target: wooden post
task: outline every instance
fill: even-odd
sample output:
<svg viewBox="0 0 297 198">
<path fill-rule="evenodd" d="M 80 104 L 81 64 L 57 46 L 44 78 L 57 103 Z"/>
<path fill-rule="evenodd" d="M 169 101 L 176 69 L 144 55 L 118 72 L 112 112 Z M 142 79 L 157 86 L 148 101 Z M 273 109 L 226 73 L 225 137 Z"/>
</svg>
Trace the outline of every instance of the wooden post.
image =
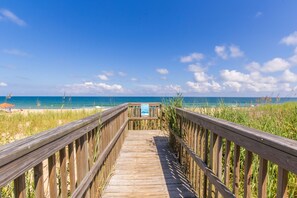
<svg viewBox="0 0 297 198">
<path fill-rule="evenodd" d="M 67 189 L 67 177 L 66 160 L 66 150 L 67 149 L 63 148 L 59 151 L 60 159 L 59 157 L 60 165 L 60 169 L 61 185 L 61 195 L 59 195 L 63 198 L 67 198 L 68 194 Z"/>
<path fill-rule="evenodd" d="M 14 190 L 15 198 L 26 198 L 26 189 L 25 178 L 25 174 L 20 175 L 18 178 L 17 177 L 14 181 Z"/>
<path fill-rule="evenodd" d="M 42 162 L 40 163 L 34 167 L 34 183 L 35 185 L 34 184 L 35 194 L 36 198 L 44 198 L 44 193 L 43 176 L 43 164 Z"/>
<path fill-rule="evenodd" d="M 261 157 L 260 158 L 260 164 L 259 171 L 258 176 L 259 174 L 258 185 L 258 197 L 265 198 L 267 197 L 267 160 Z"/>
<path fill-rule="evenodd" d="M 289 197 L 288 196 L 287 191 L 288 175 L 288 171 L 284 169 L 280 166 L 278 166 L 278 170 L 277 185 L 277 198 Z"/>
<path fill-rule="evenodd" d="M 252 196 L 251 191 L 252 172 L 252 161 L 253 155 L 251 151 L 246 150 L 245 153 L 245 164 L 244 181 L 244 197 L 247 198 L 251 197 Z"/>
<path fill-rule="evenodd" d="M 224 180 L 225 180 L 224 182 L 227 187 L 230 187 L 230 165 L 231 157 L 230 150 L 231 152 L 230 146 L 231 148 L 231 142 L 228 140 L 226 140 L 225 158 L 225 165 Z"/>
<path fill-rule="evenodd" d="M 240 146 L 239 146 L 235 144 L 234 147 L 234 164 L 233 162 L 234 166 L 233 179 L 233 192 L 237 198 L 239 195 L 239 188 L 240 172 Z"/>
<path fill-rule="evenodd" d="M 48 158 L 48 163 L 49 179 L 49 185 L 50 197 L 52 198 L 56 198 L 57 196 L 57 188 L 56 177 L 57 179 L 56 172 L 56 161 L 55 154 L 54 154 Z"/>
<path fill-rule="evenodd" d="M 75 177 L 75 170 L 74 153 L 74 148 L 73 143 L 70 143 L 68 146 L 68 153 L 69 165 L 69 169 L 70 185 L 70 194 L 72 194 L 74 192 L 75 188 L 75 182 L 76 184 Z"/>
</svg>

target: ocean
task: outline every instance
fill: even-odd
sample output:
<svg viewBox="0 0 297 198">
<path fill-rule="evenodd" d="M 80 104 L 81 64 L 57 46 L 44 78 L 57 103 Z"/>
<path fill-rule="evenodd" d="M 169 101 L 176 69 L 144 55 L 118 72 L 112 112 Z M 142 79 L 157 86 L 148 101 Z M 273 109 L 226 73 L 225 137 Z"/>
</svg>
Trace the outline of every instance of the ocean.
<svg viewBox="0 0 297 198">
<path fill-rule="evenodd" d="M 143 103 L 152 102 L 162 102 L 167 101 L 173 97 L 100 97 L 78 96 L 67 97 L 57 96 L 14 96 L 6 100 L 6 97 L 0 95 L 0 103 L 6 102 L 14 104 L 16 109 L 62 109 L 60 108 L 69 109 L 85 108 L 104 107 L 110 107 L 129 102 L 139 102 Z M 260 104 L 265 102 L 265 98 L 251 97 L 184 97 L 184 106 L 187 107 L 217 106 L 221 103 L 230 106 L 248 106 Z M 292 101 L 296 101 L 297 103 L 297 98 L 271 98 L 270 103 L 282 103 Z"/>
</svg>

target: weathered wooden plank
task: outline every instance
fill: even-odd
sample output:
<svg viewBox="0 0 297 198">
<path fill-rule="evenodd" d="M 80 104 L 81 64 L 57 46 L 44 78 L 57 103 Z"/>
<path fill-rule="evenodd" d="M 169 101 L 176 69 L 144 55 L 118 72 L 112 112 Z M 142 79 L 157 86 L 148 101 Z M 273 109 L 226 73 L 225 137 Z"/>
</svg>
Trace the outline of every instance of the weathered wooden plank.
<svg viewBox="0 0 297 198">
<path fill-rule="evenodd" d="M 61 192 L 60 196 L 63 198 L 67 198 L 68 194 L 67 189 L 67 176 L 66 159 L 66 149 L 64 148 L 59 151 L 60 173 L 60 178 L 61 188 Z"/>
<path fill-rule="evenodd" d="M 82 131 L 81 128 L 85 127 L 87 128 L 86 132 L 87 132 L 98 126 L 98 120 L 100 119 L 101 123 L 102 123 L 115 116 L 127 109 L 127 104 L 123 104 L 118 106 L 88 117 L 80 120 L 75 121 L 57 128 L 46 131 L 40 133 L 6 145 L 0 146 L 0 167 L 20 157 L 25 155 L 30 152 L 39 148 L 51 142 L 58 140 L 62 137 L 71 133 L 77 133 Z M 90 124 L 96 122 L 96 124 L 92 125 Z M 68 144 L 65 144 L 61 147 L 64 147 Z M 51 155 L 57 151 L 50 153 Z M 63 142 L 59 143 L 63 145 Z"/>
<path fill-rule="evenodd" d="M 258 175 L 259 173 L 258 182 L 258 197 L 265 198 L 267 197 L 267 165 L 268 161 L 265 159 L 261 157 L 260 158 L 259 172 Z"/>
<path fill-rule="evenodd" d="M 245 169 L 244 176 L 244 197 L 247 198 L 251 197 L 252 196 L 251 191 L 252 174 L 252 163 L 253 155 L 251 151 L 246 150 L 245 153 L 245 166 L 244 171 Z"/>
<path fill-rule="evenodd" d="M 225 156 L 225 165 L 224 180 L 225 185 L 228 187 L 230 186 L 230 168 L 231 154 L 230 155 L 231 148 L 230 150 L 231 146 L 231 142 L 228 140 L 226 140 Z"/>
<path fill-rule="evenodd" d="M 93 180 L 99 169 L 102 165 L 106 159 L 107 156 L 111 151 L 113 147 L 116 143 L 119 138 L 124 131 L 128 122 L 128 120 L 126 120 L 121 127 L 117 133 L 105 148 L 103 152 L 100 155 L 100 156 L 95 163 L 91 169 L 83 179 L 80 184 L 76 189 L 73 194 L 73 197 L 82 197 L 86 191 Z"/>
<path fill-rule="evenodd" d="M 48 164 L 49 180 L 49 185 L 50 197 L 52 198 L 56 198 L 57 196 L 57 183 L 56 178 L 57 180 L 56 171 L 56 158 L 55 154 L 51 156 L 48 159 Z"/>
<path fill-rule="evenodd" d="M 234 161 L 233 166 L 234 164 L 233 179 L 233 192 L 237 198 L 239 195 L 239 188 L 240 172 L 240 146 L 239 146 L 235 144 L 234 147 Z"/>
<path fill-rule="evenodd" d="M 121 151 L 111 178 L 103 193 L 103 197 L 147 197 L 151 196 L 156 197 L 196 197 L 194 192 L 176 160 L 177 160 L 170 151 L 168 146 L 168 139 L 159 131 L 148 131 L 149 136 L 145 135 L 142 138 L 148 141 L 141 140 L 143 145 L 147 148 L 154 148 L 152 149 L 147 149 L 149 157 L 146 155 L 144 150 L 139 154 L 135 149 L 125 149 L 125 147 L 130 147 L 129 143 L 125 142 Z M 130 136 L 141 135 L 147 132 L 145 131 L 129 131 L 127 138 L 127 140 Z M 157 156 L 152 160 L 149 156 Z M 167 144 L 163 144 L 165 140 Z M 125 157 L 130 156 L 128 159 Z"/>
<path fill-rule="evenodd" d="M 76 181 L 75 176 L 75 169 L 74 152 L 74 147 L 73 143 L 70 143 L 68 146 L 68 154 L 69 166 L 69 170 L 70 186 L 70 194 L 72 194 L 74 192 L 75 188 Z"/>
<path fill-rule="evenodd" d="M 15 198 L 26 198 L 26 189 L 25 178 L 25 174 L 22 174 L 22 175 L 15 179 L 14 182 L 14 192 Z"/>
<path fill-rule="evenodd" d="M 34 183 L 35 185 L 34 184 L 35 194 L 36 198 L 44 198 L 44 193 L 43 176 L 43 164 L 42 162 L 38 164 L 38 165 L 34 167 Z"/>
<path fill-rule="evenodd" d="M 277 198 L 289 197 L 288 196 L 287 191 L 288 175 L 288 171 L 279 166 L 278 165 L 278 169 L 277 186 Z"/>
<path fill-rule="evenodd" d="M 196 123 L 210 130 L 242 147 L 258 155 L 283 167 L 287 170 L 297 174 L 297 145 L 296 141 L 257 130 L 250 128 L 237 124 L 223 120 L 192 112 L 183 109 L 177 108 L 176 110 L 177 114 L 185 119 Z"/>
<path fill-rule="evenodd" d="M 207 178 L 218 190 L 224 197 L 235 197 L 234 195 L 223 183 L 219 182 L 219 180 L 215 174 L 213 172 L 207 165 L 203 160 L 193 153 L 183 141 L 183 140 L 176 135 L 177 134 L 171 133 L 174 135 L 175 135 L 176 140 L 179 141 L 186 150 L 199 166 L 203 171 Z"/>
</svg>

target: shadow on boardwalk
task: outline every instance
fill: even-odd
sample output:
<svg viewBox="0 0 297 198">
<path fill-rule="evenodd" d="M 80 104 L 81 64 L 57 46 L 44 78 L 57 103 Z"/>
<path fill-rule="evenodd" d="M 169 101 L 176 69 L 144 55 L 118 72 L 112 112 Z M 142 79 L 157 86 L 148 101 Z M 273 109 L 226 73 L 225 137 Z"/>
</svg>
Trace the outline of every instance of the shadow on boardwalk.
<svg viewBox="0 0 297 198">
<path fill-rule="evenodd" d="M 155 146 L 156 146 L 159 158 L 162 168 L 163 173 L 168 191 L 170 197 L 196 197 L 196 196 L 192 188 L 189 184 L 188 180 L 186 179 L 181 166 L 169 147 L 168 142 L 168 137 L 160 136 L 155 136 L 154 138 Z"/>
</svg>

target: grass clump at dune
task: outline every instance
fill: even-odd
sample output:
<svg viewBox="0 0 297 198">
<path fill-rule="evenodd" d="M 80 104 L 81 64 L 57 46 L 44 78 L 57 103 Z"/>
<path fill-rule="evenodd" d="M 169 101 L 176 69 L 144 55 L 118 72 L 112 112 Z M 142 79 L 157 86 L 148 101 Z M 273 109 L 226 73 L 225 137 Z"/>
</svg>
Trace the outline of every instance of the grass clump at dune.
<svg viewBox="0 0 297 198">
<path fill-rule="evenodd" d="M 287 102 L 289 103 L 277 104 L 265 104 L 254 107 L 232 107 L 222 104 L 218 107 L 214 108 L 207 107 L 203 108 L 196 108 L 190 109 L 193 111 L 226 120 L 252 128 L 256 129 L 279 136 L 285 137 L 290 139 L 297 140 L 297 102 Z M 270 161 L 268 164 L 268 170 L 267 197 L 276 197 L 277 179 L 277 170 L 278 166 Z M 252 188 L 253 196 L 257 197 L 259 166 L 259 160 L 258 156 L 254 154 L 252 166 L 252 181 Z M 289 173 L 288 184 L 288 193 L 289 197 L 297 197 L 297 177 L 294 173 Z M 240 158 L 240 167 L 244 167 L 244 163 L 245 155 L 244 149 L 241 149 Z M 240 185 L 240 195 L 243 196 L 243 180 L 241 180 Z M 242 168 L 240 172 L 240 178 L 244 178 L 244 169 Z M 231 153 L 231 157 L 233 160 L 233 147 Z"/>
<path fill-rule="evenodd" d="M 12 113 L 0 112 L 0 145 L 6 144 L 22 138 L 36 134 L 43 131 L 63 125 L 72 121 L 80 119 L 91 115 L 96 113 L 101 110 L 95 109 L 86 110 L 48 110 L 33 112 L 30 111 L 26 112 L 14 112 Z"/>
</svg>

